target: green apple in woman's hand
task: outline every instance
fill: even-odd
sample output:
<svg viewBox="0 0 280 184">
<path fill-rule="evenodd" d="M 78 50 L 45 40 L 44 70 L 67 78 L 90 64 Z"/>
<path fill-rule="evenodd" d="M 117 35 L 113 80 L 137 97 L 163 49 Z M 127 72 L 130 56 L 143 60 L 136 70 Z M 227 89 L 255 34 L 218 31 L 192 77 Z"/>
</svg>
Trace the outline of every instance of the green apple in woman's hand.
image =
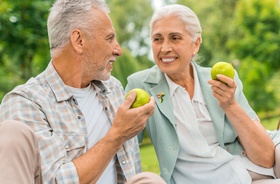
<svg viewBox="0 0 280 184">
<path fill-rule="evenodd" d="M 221 74 L 233 79 L 234 77 L 234 69 L 232 65 L 232 64 L 225 62 L 218 62 L 212 66 L 211 72 L 211 76 L 213 80 L 218 80 L 216 76 L 217 74 Z"/>
</svg>

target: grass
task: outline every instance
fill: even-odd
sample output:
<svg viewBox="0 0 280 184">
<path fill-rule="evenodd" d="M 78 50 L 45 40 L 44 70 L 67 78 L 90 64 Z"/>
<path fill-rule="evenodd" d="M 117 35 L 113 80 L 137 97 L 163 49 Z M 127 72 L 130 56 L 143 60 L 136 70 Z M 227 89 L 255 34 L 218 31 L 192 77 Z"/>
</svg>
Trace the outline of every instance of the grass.
<svg viewBox="0 0 280 184">
<path fill-rule="evenodd" d="M 156 156 L 155 151 L 152 145 L 153 144 L 146 144 L 140 147 L 140 151 L 142 162 L 143 171 L 148 171 L 153 172 L 158 174 L 160 173 L 159 169 L 159 165 Z M 278 122 L 280 118 L 280 117 L 272 117 L 274 118 L 264 119 L 263 118 L 262 123 L 264 127 L 268 130 L 275 130 L 277 127 Z"/>
<path fill-rule="evenodd" d="M 159 174 L 159 167 L 157 159 L 154 148 L 152 144 L 147 144 L 140 147 L 140 151 L 142 163 L 142 167 L 143 171 L 147 171 L 152 172 Z"/>
</svg>

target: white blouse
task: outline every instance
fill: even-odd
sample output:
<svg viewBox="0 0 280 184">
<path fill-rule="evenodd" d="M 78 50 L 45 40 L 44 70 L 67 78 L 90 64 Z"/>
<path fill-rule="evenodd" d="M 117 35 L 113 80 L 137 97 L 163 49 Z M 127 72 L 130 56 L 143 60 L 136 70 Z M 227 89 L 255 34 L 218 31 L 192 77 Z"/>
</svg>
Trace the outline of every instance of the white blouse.
<svg viewBox="0 0 280 184">
<path fill-rule="evenodd" d="M 205 102 L 201 90 L 198 78 L 194 67 L 193 65 L 194 73 L 194 80 L 195 86 L 193 99 L 191 99 L 187 91 L 182 87 L 173 82 L 167 75 L 165 75 L 170 89 L 170 94 L 177 125 L 177 132 L 180 144 L 180 149 L 173 175 L 173 181 L 178 184 L 186 184 L 190 183 L 201 184 L 221 184 L 225 183 L 230 184 L 251 184 L 251 178 L 244 164 L 240 160 L 240 159 L 232 155 L 222 148 L 219 145 L 215 130 Z"/>
</svg>

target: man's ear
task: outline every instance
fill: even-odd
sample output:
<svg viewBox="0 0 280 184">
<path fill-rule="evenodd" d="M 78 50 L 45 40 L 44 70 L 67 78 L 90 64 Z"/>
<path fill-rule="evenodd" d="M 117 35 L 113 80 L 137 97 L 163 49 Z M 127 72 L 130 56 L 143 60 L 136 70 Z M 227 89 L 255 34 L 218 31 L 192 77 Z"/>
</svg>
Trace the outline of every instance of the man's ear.
<svg viewBox="0 0 280 184">
<path fill-rule="evenodd" d="M 70 38 L 71 36 L 71 43 L 74 49 L 77 53 L 82 53 L 84 44 L 84 40 L 85 41 L 83 36 L 81 30 L 75 29 L 71 32 Z"/>
</svg>

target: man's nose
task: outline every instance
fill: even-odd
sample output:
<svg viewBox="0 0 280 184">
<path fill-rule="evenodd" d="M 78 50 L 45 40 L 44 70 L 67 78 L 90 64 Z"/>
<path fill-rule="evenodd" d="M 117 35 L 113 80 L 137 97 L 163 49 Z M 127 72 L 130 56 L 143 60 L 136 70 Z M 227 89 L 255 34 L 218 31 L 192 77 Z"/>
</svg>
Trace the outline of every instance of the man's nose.
<svg viewBox="0 0 280 184">
<path fill-rule="evenodd" d="M 123 52 L 118 42 L 116 42 L 116 46 L 113 51 L 114 53 L 113 54 L 117 56 L 121 56 L 123 53 Z"/>
</svg>

